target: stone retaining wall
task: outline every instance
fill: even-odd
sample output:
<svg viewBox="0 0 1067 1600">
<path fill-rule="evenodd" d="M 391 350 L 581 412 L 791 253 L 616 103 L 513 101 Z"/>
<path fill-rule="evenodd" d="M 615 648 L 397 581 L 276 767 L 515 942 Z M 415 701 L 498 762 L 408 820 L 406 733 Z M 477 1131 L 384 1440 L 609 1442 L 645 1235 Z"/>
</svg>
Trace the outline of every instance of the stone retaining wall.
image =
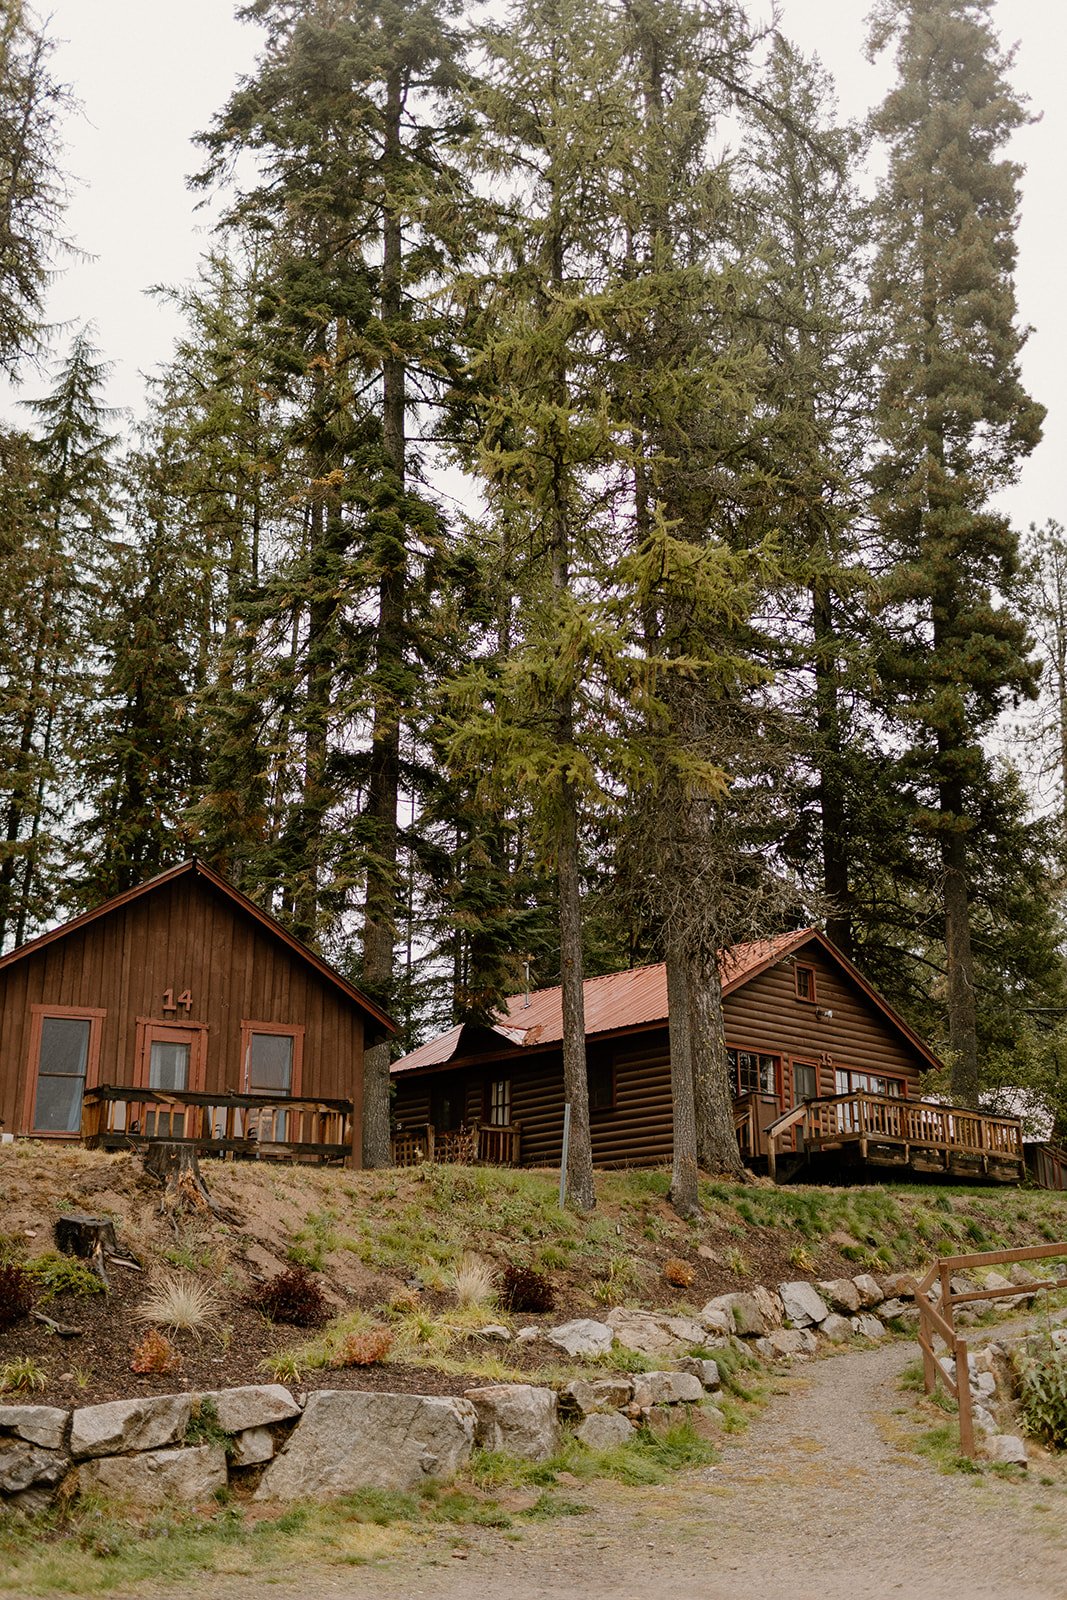
<svg viewBox="0 0 1067 1600">
<path fill-rule="evenodd" d="M 577 1358 L 608 1353 L 616 1344 L 665 1365 L 634 1376 L 578 1377 L 559 1390 L 518 1383 L 473 1387 L 461 1398 L 355 1391 L 315 1391 L 301 1401 L 280 1384 L 248 1386 L 205 1393 L 133 1398 L 68 1411 L 43 1405 L 0 1404 L 0 1503 L 32 1511 L 46 1506 L 58 1493 L 94 1489 L 144 1505 L 204 1503 L 230 1483 L 246 1483 L 260 1500 L 283 1501 L 348 1493 L 366 1487 L 407 1490 L 456 1474 L 477 1445 L 540 1461 L 557 1450 L 565 1422 L 591 1447 L 603 1448 L 626 1441 L 635 1426 L 662 1423 L 672 1407 L 703 1405 L 694 1416 L 711 1428 L 722 1418 L 713 1403 L 720 1376 L 714 1359 L 688 1353 L 741 1342 L 767 1360 L 802 1359 L 816 1352 L 820 1336 L 834 1344 L 855 1336 L 882 1338 L 889 1320 L 917 1321 L 912 1280 L 899 1275 L 880 1281 L 867 1274 L 817 1283 L 799 1281 L 717 1296 L 692 1316 L 615 1308 L 601 1321 L 583 1318 L 551 1329 L 521 1329 L 518 1340 L 542 1339 Z M 507 1329 L 496 1327 L 492 1336 L 510 1338 Z"/>
</svg>

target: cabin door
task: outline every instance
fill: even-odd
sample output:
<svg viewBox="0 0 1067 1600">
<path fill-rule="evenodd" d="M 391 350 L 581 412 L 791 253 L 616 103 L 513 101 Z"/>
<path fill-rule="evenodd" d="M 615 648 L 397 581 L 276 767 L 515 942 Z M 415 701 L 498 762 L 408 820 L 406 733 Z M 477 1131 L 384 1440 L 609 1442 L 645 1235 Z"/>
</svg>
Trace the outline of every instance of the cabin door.
<svg viewBox="0 0 1067 1600">
<path fill-rule="evenodd" d="M 204 1029 L 148 1022 L 142 1025 L 139 1085 L 144 1088 L 163 1092 L 203 1091 L 205 1075 Z M 145 1105 L 143 1133 L 149 1138 L 186 1138 L 187 1115 L 185 1109 L 166 1109 L 159 1105 Z"/>
<path fill-rule="evenodd" d="M 794 1107 L 819 1097 L 819 1073 L 816 1064 L 794 1061 L 791 1063 L 792 1073 L 792 1103 Z M 797 1125 L 794 1130 L 794 1148 L 799 1151 L 804 1148 L 804 1130 L 802 1125 Z"/>
</svg>

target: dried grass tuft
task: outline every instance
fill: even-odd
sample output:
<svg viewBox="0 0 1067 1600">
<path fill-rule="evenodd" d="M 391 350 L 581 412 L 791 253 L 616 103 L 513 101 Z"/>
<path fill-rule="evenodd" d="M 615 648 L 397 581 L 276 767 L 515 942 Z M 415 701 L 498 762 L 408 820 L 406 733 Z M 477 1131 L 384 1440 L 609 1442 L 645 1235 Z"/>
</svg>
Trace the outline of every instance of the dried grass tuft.
<svg viewBox="0 0 1067 1600">
<path fill-rule="evenodd" d="M 130 1364 L 131 1371 L 138 1373 L 168 1373 L 178 1371 L 182 1364 L 181 1355 L 169 1339 L 156 1327 L 148 1329 L 135 1347 Z"/>
<path fill-rule="evenodd" d="M 137 1316 L 140 1320 L 157 1324 L 173 1332 L 182 1331 L 196 1333 L 209 1326 L 217 1317 L 219 1310 L 218 1296 L 212 1288 L 186 1272 L 160 1275 L 136 1311 Z"/>
<path fill-rule="evenodd" d="M 663 1267 L 663 1277 L 668 1284 L 681 1288 L 689 1288 L 694 1281 L 695 1273 L 690 1264 L 679 1258 L 670 1258 Z"/>
<path fill-rule="evenodd" d="M 349 1334 L 335 1351 L 330 1363 L 332 1369 L 374 1365 L 384 1360 L 391 1350 L 393 1343 L 393 1334 L 388 1328 L 377 1327 Z"/>
<path fill-rule="evenodd" d="M 460 1307 L 494 1305 L 496 1297 L 496 1275 L 492 1264 L 483 1257 L 473 1254 L 464 1254 L 450 1271 L 448 1277 L 449 1286 Z"/>
</svg>

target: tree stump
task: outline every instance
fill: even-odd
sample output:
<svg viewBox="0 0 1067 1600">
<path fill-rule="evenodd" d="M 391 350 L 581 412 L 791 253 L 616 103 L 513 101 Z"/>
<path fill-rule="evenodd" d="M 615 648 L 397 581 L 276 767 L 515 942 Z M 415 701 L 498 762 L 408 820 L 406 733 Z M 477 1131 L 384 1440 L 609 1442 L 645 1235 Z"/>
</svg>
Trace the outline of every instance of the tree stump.
<svg viewBox="0 0 1067 1600">
<path fill-rule="evenodd" d="M 118 1254 L 114 1224 L 108 1219 L 95 1218 L 82 1213 L 69 1213 L 59 1218 L 54 1225 L 54 1235 L 57 1249 L 62 1253 L 88 1259 L 99 1253 Z"/>
<path fill-rule="evenodd" d="M 170 1142 L 155 1142 L 149 1145 L 144 1157 L 144 1170 L 164 1186 L 161 1210 L 174 1214 L 183 1210 L 208 1211 L 215 1215 L 220 1215 L 200 1171 L 195 1146 Z"/>
</svg>

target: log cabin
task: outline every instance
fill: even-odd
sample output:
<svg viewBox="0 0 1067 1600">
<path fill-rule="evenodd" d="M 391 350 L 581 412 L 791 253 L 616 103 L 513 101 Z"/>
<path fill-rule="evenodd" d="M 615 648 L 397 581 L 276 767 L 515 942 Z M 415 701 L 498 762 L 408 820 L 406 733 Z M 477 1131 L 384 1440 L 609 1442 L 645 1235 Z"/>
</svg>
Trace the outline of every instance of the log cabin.
<svg viewBox="0 0 1067 1600">
<path fill-rule="evenodd" d="M 193 858 L 0 957 L 0 1127 L 6 1134 L 58 1142 L 82 1139 L 111 1149 L 153 1139 L 192 1143 L 204 1151 L 360 1161 L 364 1047 L 396 1031 L 389 1017 L 331 966 L 217 873 Z"/>
<path fill-rule="evenodd" d="M 720 956 L 727 1055 L 739 1142 L 746 1162 L 777 1177 L 838 1175 L 846 1162 L 1015 1180 L 1022 1172 L 1021 1127 L 1016 1119 L 991 1117 L 921 1099 L 922 1075 L 943 1065 L 926 1043 L 819 930 L 809 928 L 728 949 Z M 512 998 L 494 1025 L 461 1024 L 394 1063 L 394 1158 L 403 1165 L 422 1159 L 478 1159 L 533 1166 L 559 1164 L 563 1129 L 562 995 L 555 987 Z M 589 979 L 584 984 L 588 1086 L 593 1160 L 599 1167 L 664 1166 L 672 1159 L 672 1129 L 666 972 L 662 963 Z"/>
</svg>

